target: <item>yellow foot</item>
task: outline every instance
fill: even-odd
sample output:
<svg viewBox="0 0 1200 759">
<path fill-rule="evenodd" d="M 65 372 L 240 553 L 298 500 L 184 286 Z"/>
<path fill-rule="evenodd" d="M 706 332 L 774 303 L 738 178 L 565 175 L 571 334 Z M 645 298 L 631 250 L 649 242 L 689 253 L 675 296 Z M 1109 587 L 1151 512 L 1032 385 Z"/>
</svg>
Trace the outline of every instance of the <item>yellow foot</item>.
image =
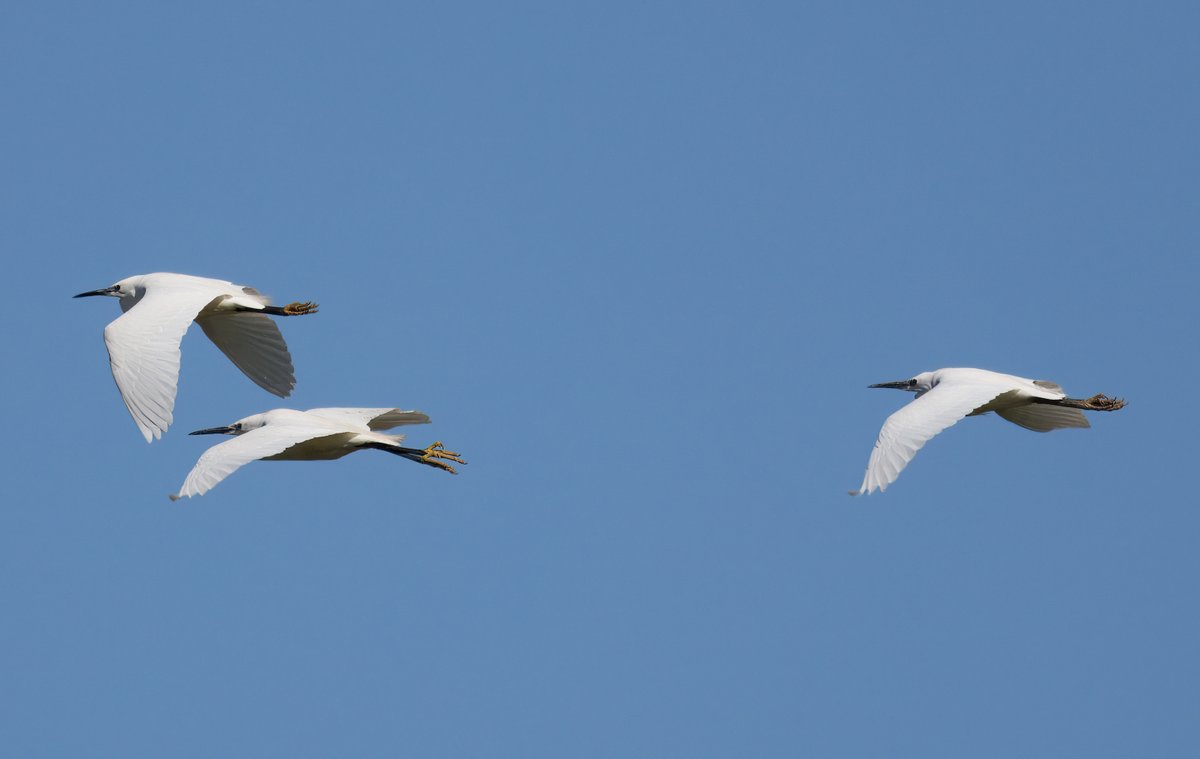
<svg viewBox="0 0 1200 759">
<path fill-rule="evenodd" d="M 316 313 L 318 309 L 317 304 L 312 302 L 293 302 L 283 307 L 283 312 L 287 315 L 302 315 Z"/>
<path fill-rule="evenodd" d="M 1110 411 L 1114 411 L 1124 407 L 1126 403 L 1123 399 L 1115 398 L 1109 398 L 1103 394 L 1097 394 L 1085 400 L 1092 410 Z"/>
<path fill-rule="evenodd" d="M 453 474 L 457 474 L 457 471 L 450 465 L 441 460 L 443 459 L 453 461 L 460 464 L 465 464 L 467 463 L 458 453 L 446 450 L 440 441 L 432 444 L 423 451 L 422 461 L 427 464 L 441 468 Z"/>
</svg>

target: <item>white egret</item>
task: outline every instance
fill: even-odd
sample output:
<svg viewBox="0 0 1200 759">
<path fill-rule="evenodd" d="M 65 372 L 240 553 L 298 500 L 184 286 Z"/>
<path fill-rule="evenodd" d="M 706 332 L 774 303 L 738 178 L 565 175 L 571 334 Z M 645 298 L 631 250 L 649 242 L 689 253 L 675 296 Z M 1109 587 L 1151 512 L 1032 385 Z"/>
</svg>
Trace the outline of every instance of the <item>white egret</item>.
<svg viewBox="0 0 1200 759">
<path fill-rule="evenodd" d="M 852 495 L 886 489 L 927 441 L 962 418 L 994 411 L 1003 418 L 1027 429 L 1040 432 L 1063 428 L 1086 428 L 1091 426 L 1080 410 L 1113 411 L 1124 407 L 1125 401 L 1098 394 L 1086 399 L 1069 399 L 1058 384 L 1043 380 L 1033 380 L 974 368 L 948 368 L 920 374 L 908 380 L 870 385 L 871 388 L 892 388 L 915 392 L 917 398 L 885 421 L 870 457 L 863 483 Z"/>
<path fill-rule="evenodd" d="M 429 423 L 429 417 L 422 412 L 382 408 L 319 408 L 308 410 L 276 409 L 241 419 L 227 426 L 198 430 L 189 434 L 228 434 L 236 437 L 207 449 L 187 476 L 178 494 L 169 496 L 172 500 L 202 495 L 240 467 L 254 460 L 327 460 L 336 459 L 362 449 L 378 449 L 456 474 L 456 470 L 445 461 L 467 464 L 458 454 L 445 449 L 439 441 L 421 450 L 398 445 L 405 437 L 378 432 L 401 425 Z"/>
<path fill-rule="evenodd" d="M 288 397 L 296 383 L 290 354 L 277 326 L 267 315 L 288 316 L 316 313 L 317 304 L 294 302 L 282 307 L 270 306 L 270 300 L 252 288 L 225 281 L 171 273 L 154 273 L 126 278 L 107 288 L 81 293 L 74 298 L 102 295 L 118 297 L 123 314 L 104 328 L 104 334 L 112 373 L 127 408 L 148 443 L 162 436 L 171 423 L 179 372 L 180 341 L 194 320 L 218 348 L 250 379 L 275 396 Z"/>
</svg>

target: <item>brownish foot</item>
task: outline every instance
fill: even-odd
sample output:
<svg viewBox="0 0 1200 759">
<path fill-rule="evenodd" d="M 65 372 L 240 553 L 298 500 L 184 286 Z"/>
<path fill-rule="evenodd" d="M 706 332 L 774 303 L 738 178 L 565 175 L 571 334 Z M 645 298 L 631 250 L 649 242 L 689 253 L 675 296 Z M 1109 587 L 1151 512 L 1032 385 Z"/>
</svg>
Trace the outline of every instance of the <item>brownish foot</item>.
<svg viewBox="0 0 1200 759">
<path fill-rule="evenodd" d="M 457 474 L 457 471 L 450 465 L 444 462 L 443 460 L 453 461 L 460 464 L 465 464 L 467 463 L 458 453 L 445 450 L 442 443 L 438 441 L 426 448 L 423 452 L 422 461 L 430 465 L 439 467 L 453 474 Z"/>
<path fill-rule="evenodd" d="M 1110 398 L 1103 394 L 1097 394 L 1083 401 L 1090 410 L 1107 411 L 1113 411 L 1118 410 L 1124 407 L 1126 403 L 1123 399 L 1115 398 Z"/>
<path fill-rule="evenodd" d="M 296 315 L 304 315 L 318 312 L 318 307 L 316 303 L 310 302 L 292 302 L 282 308 L 284 314 L 289 316 Z"/>
</svg>

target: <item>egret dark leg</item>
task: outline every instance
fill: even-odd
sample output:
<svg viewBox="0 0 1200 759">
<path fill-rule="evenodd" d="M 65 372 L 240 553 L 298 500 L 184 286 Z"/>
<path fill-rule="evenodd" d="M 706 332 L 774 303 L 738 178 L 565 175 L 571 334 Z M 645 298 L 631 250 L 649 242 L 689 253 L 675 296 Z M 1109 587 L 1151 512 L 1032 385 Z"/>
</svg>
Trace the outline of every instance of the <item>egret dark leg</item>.
<svg viewBox="0 0 1200 759">
<path fill-rule="evenodd" d="M 366 443 L 361 447 L 376 449 L 388 452 L 414 462 L 442 469 L 452 474 L 457 474 L 456 470 L 450 465 L 444 462 L 443 459 L 462 464 L 468 463 L 457 453 L 445 450 L 442 442 L 436 442 L 425 449 L 408 448 L 403 446 L 372 442 Z"/>
<path fill-rule="evenodd" d="M 1033 402 L 1086 410 L 1107 411 L 1114 411 L 1122 408 L 1127 404 L 1123 399 L 1115 398 L 1110 398 L 1103 394 L 1098 394 L 1086 399 L 1074 399 L 1070 398 L 1056 399 L 1049 399 L 1033 398 Z"/>
<path fill-rule="evenodd" d="M 277 316 L 288 316 L 303 315 L 317 313 L 318 307 L 316 303 L 310 302 L 294 302 L 281 307 L 269 305 L 259 309 L 240 307 L 236 310 L 244 311 L 264 313 Z"/>
</svg>

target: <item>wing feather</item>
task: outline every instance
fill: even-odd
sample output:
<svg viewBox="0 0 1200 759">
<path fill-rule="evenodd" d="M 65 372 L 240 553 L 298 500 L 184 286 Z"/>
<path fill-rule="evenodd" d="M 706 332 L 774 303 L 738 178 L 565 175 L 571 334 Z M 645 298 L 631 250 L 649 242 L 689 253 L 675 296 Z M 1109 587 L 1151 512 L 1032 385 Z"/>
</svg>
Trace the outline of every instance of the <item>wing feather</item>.
<svg viewBox="0 0 1200 759">
<path fill-rule="evenodd" d="M 885 491 L 916 454 L 931 438 L 1004 392 L 1007 388 L 978 384 L 943 385 L 933 388 L 893 414 L 885 421 L 870 457 L 864 480 L 859 490 L 851 494 L 870 493 L 875 490 Z"/>
<path fill-rule="evenodd" d="M 1029 430 L 1044 432 L 1062 428 L 1089 428 L 1090 424 L 1081 410 L 1045 404 L 1032 404 L 1023 406 L 995 411 L 999 416 Z"/>
<path fill-rule="evenodd" d="M 278 454 L 297 444 L 316 438 L 339 434 L 336 429 L 331 430 L 320 425 L 280 425 L 274 424 L 250 431 L 214 446 L 204 452 L 186 478 L 178 494 L 170 496 L 172 500 L 202 495 L 242 466 L 252 461 Z"/>
<path fill-rule="evenodd" d="M 275 321 L 264 313 L 250 312 L 227 312 L 207 315 L 196 320 L 210 340 L 248 377 L 263 389 L 279 397 L 288 397 L 295 386 L 294 366 L 286 344 Z"/>
<path fill-rule="evenodd" d="M 134 306 L 108 325 L 103 332 L 113 376 L 126 406 L 148 443 L 160 437 L 171 424 L 179 374 L 180 342 L 194 318 L 216 296 L 211 292 L 159 287 L 151 290 Z"/>
</svg>

